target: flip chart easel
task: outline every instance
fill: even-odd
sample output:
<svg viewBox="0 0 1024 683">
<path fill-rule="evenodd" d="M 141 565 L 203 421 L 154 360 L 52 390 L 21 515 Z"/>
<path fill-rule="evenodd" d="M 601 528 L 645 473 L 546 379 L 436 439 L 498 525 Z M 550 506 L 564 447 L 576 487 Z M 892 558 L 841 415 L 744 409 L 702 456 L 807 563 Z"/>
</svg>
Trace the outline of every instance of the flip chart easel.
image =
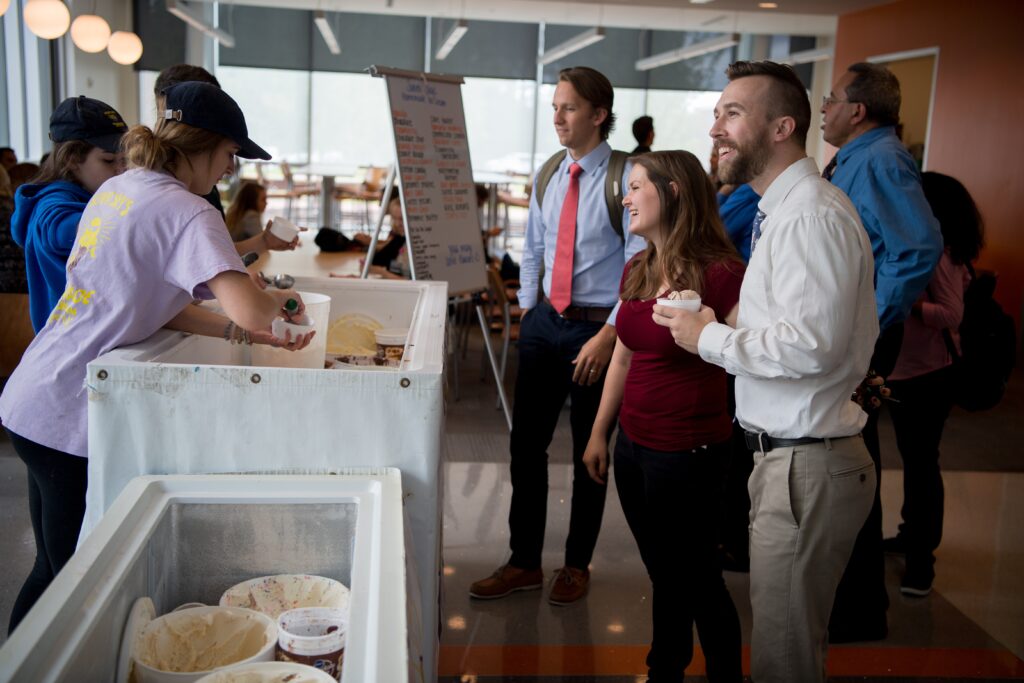
<svg viewBox="0 0 1024 683">
<path fill-rule="evenodd" d="M 463 77 L 408 71 L 373 65 L 368 70 L 371 76 L 384 78 L 392 119 L 396 162 L 389 172 L 378 220 L 361 276 L 367 276 L 376 246 L 377 238 L 396 177 L 401 191 L 401 203 L 412 279 L 448 281 L 450 297 L 471 296 L 482 331 L 484 343 L 508 426 L 511 431 L 511 417 L 502 379 L 491 343 L 480 294 L 488 289 L 488 275 L 469 151 L 461 92 Z"/>
</svg>

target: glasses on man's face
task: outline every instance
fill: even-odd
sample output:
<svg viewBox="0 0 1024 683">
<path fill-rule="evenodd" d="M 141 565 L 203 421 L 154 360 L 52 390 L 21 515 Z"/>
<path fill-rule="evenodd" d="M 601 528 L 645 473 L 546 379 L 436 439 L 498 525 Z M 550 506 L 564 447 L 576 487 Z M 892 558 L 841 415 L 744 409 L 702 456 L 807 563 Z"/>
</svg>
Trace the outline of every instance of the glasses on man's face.
<svg viewBox="0 0 1024 683">
<path fill-rule="evenodd" d="M 827 96 L 824 96 L 822 100 L 822 107 L 828 107 L 833 105 L 837 103 L 849 103 L 850 100 L 839 99 L 831 95 Z"/>
</svg>

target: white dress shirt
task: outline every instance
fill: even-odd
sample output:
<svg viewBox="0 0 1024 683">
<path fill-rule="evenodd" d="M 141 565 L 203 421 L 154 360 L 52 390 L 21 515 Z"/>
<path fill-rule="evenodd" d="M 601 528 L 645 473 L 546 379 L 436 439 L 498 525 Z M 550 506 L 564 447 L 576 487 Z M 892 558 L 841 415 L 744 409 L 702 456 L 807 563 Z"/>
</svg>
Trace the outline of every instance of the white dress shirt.
<svg viewBox="0 0 1024 683">
<path fill-rule="evenodd" d="M 714 322 L 703 330 L 698 345 L 700 356 L 736 375 L 737 419 L 745 429 L 781 438 L 842 437 L 860 433 L 867 416 L 851 399 L 852 393 L 865 376 L 879 330 L 873 284 L 874 265 L 870 241 L 848 196 L 820 177 L 814 160 L 805 158 L 791 165 L 771 184 L 757 206 L 766 214 L 761 235 L 750 261 L 741 288 L 737 329 Z"/>
</svg>

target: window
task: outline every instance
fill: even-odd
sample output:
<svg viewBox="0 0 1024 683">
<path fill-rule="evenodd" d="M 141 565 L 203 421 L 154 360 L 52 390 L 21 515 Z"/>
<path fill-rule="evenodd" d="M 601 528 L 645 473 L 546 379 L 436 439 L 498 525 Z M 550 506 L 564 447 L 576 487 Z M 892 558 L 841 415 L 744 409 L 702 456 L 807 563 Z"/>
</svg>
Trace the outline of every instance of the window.
<svg viewBox="0 0 1024 683">
<path fill-rule="evenodd" d="M 313 72 L 312 77 L 312 103 L 310 159 L 315 174 L 318 165 L 337 169 L 338 175 L 351 175 L 360 165 L 387 166 L 394 163 L 394 144 L 384 79 L 362 74 L 331 72 Z"/>
<path fill-rule="evenodd" d="M 245 114 L 249 137 L 271 154 L 275 161 L 287 161 L 294 164 L 308 163 L 310 144 L 309 115 L 310 73 L 302 71 L 221 66 L 217 71 L 216 75 L 223 89 L 234 98 Z M 344 122 L 345 118 L 337 117 L 335 121 Z"/>
<path fill-rule="evenodd" d="M 472 166 L 473 170 L 501 173 L 510 171 L 525 174 L 531 171 L 529 151 L 532 143 L 531 123 L 534 118 L 534 92 L 533 81 L 477 78 L 467 78 L 462 88 L 462 94 Z"/>
</svg>

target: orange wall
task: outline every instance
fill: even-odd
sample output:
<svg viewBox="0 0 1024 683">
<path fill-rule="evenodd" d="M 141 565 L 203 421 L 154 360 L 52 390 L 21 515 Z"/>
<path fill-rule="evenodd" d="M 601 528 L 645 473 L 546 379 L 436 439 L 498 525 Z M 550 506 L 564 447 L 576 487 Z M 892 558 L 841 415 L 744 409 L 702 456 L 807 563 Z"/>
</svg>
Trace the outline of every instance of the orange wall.
<svg viewBox="0 0 1024 683">
<path fill-rule="evenodd" d="M 927 169 L 957 177 L 969 189 L 986 221 L 986 246 L 977 265 L 1000 273 L 996 295 L 1003 307 L 1021 323 L 1024 300 L 1024 62 L 1020 48 L 1024 18 L 1024 3 L 1019 0 L 984 0 L 980 2 L 941 0 L 905 0 L 839 17 L 834 61 L 837 75 L 850 64 L 874 56 L 938 46 L 939 52 Z"/>
</svg>

